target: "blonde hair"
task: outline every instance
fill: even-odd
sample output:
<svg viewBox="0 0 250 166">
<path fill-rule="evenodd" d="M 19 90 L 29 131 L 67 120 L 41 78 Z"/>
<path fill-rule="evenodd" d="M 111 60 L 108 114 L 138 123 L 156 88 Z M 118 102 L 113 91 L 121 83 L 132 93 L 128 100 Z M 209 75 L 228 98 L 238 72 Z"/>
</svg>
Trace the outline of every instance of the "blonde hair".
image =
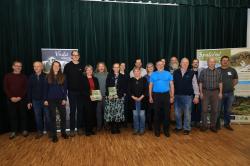
<svg viewBox="0 0 250 166">
<path fill-rule="evenodd" d="M 104 67 L 104 73 L 107 73 L 107 68 L 105 63 L 103 62 L 98 62 L 95 70 L 95 73 L 98 73 L 99 71 L 99 69 L 98 69 L 100 65 L 103 65 Z"/>
</svg>

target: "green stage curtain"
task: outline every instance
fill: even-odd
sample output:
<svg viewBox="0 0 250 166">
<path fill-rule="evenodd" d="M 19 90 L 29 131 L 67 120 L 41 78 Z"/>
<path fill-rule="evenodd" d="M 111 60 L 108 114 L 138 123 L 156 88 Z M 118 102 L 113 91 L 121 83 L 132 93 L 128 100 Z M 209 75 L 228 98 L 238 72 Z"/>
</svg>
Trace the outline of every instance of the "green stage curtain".
<svg viewBox="0 0 250 166">
<path fill-rule="evenodd" d="M 3 79 L 5 73 L 11 71 L 11 64 L 13 60 L 18 59 L 22 60 L 24 64 L 24 71 L 28 76 L 32 71 L 32 62 L 36 60 L 41 60 L 41 48 L 78 48 L 81 55 L 81 61 L 85 64 L 89 63 L 95 66 L 98 61 L 105 61 L 110 69 L 112 62 L 124 62 L 128 64 L 128 68 L 132 68 L 135 57 L 142 57 L 144 65 L 150 61 L 154 62 L 159 58 L 164 58 L 169 59 L 170 56 L 174 55 L 180 58 L 187 56 L 190 60 L 195 57 L 196 49 L 246 47 L 247 9 L 243 4 L 244 0 L 236 7 L 230 7 L 234 1 L 224 6 L 218 7 L 209 3 L 210 1 L 197 1 L 201 3 L 197 5 L 194 1 L 182 0 L 185 5 L 175 6 L 112 3 L 94 2 L 85 2 L 77 0 L 0 0 L 0 18 L 1 22 L 0 33 L 0 78 Z M 1 104 L 0 117 L 0 131 L 4 131 L 8 130 L 7 122 L 6 99 L 2 88 L 0 88 L 0 100 Z M 3 87 L 1 81 L 0 86 Z"/>
</svg>

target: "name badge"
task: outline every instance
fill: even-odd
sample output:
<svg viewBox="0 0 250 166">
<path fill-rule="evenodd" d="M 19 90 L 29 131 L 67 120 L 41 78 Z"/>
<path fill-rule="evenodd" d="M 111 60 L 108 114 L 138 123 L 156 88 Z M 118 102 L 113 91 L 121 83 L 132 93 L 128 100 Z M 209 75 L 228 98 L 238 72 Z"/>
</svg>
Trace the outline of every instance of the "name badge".
<svg viewBox="0 0 250 166">
<path fill-rule="evenodd" d="M 227 74 L 231 76 L 233 74 L 231 72 L 227 72 L 229 73 Z"/>
</svg>

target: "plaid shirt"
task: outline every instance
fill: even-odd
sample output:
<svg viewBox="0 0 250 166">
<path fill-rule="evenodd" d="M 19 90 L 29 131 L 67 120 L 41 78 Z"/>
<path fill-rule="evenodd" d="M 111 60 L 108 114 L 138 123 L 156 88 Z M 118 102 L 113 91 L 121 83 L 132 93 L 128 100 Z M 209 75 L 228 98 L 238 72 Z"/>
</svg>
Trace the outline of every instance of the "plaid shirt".
<svg viewBox="0 0 250 166">
<path fill-rule="evenodd" d="M 222 79 L 221 72 L 217 69 L 210 70 L 212 69 L 209 68 L 205 68 L 207 69 L 202 70 L 200 74 L 199 81 L 201 84 L 202 82 L 202 88 L 208 90 L 212 90 L 219 89 L 219 83 L 222 83 Z"/>
</svg>

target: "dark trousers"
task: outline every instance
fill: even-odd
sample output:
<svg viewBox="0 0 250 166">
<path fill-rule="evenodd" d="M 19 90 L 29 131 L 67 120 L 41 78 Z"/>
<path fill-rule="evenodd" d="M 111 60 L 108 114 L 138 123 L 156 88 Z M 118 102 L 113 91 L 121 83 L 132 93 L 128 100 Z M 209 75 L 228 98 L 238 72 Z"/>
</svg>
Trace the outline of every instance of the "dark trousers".
<svg viewBox="0 0 250 166">
<path fill-rule="evenodd" d="M 15 103 L 10 100 L 8 100 L 8 107 L 10 120 L 11 132 L 17 132 L 18 130 L 19 122 L 20 120 L 20 130 L 22 131 L 27 130 L 27 110 L 25 109 L 26 104 L 24 100 L 23 99 L 18 102 Z"/>
<path fill-rule="evenodd" d="M 208 109 L 208 105 L 212 106 L 211 107 L 210 122 L 210 127 L 216 127 L 217 114 L 218 110 L 218 104 L 219 100 L 218 93 L 219 95 L 219 90 L 204 90 L 203 88 L 203 92 L 202 107 L 202 125 L 203 127 L 207 127 L 207 121 Z"/>
<path fill-rule="evenodd" d="M 153 93 L 154 109 L 154 129 L 156 133 L 159 133 L 160 131 L 160 127 L 162 120 L 163 122 L 163 127 L 164 131 L 168 131 L 169 129 L 169 123 L 170 117 L 169 119 L 170 113 L 169 115 L 170 107 L 170 97 L 169 93 Z"/>
<path fill-rule="evenodd" d="M 85 130 L 88 134 L 88 132 L 92 132 L 93 130 L 93 128 L 96 124 L 96 112 L 97 102 L 93 101 L 92 101 L 89 99 L 84 99 L 85 103 L 84 101 L 84 109 L 85 125 Z"/>
<path fill-rule="evenodd" d="M 146 110 L 146 121 L 149 129 L 150 129 L 152 128 L 153 120 L 154 115 L 153 117 L 154 109 L 154 105 L 152 103 L 148 103 Z"/>
<path fill-rule="evenodd" d="M 201 103 L 201 99 L 198 104 L 196 104 L 192 103 L 192 109 L 191 118 L 191 122 L 195 122 L 199 123 L 201 120 L 201 114 L 202 110 Z"/>
<path fill-rule="evenodd" d="M 56 116 L 56 110 L 60 111 L 59 112 L 60 117 L 60 121 L 61 133 L 64 134 L 66 133 L 65 128 L 66 130 L 66 105 L 62 105 L 62 100 L 49 100 L 48 103 L 49 104 L 48 108 L 50 113 L 51 125 L 51 130 L 52 136 L 56 136 L 57 127 Z"/>
<path fill-rule="evenodd" d="M 69 91 L 68 94 L 69 101 L 70 107 L 70 130 L 73 131 L 74 131 L 76 127 L 78 129 L 83 128 L 83 96 L 78 92 Z M 76 112 L 77 114 L 77 119 L 76 116 Z M 77 120 L 77 125 L 76 123 Z"/>
</svg>

